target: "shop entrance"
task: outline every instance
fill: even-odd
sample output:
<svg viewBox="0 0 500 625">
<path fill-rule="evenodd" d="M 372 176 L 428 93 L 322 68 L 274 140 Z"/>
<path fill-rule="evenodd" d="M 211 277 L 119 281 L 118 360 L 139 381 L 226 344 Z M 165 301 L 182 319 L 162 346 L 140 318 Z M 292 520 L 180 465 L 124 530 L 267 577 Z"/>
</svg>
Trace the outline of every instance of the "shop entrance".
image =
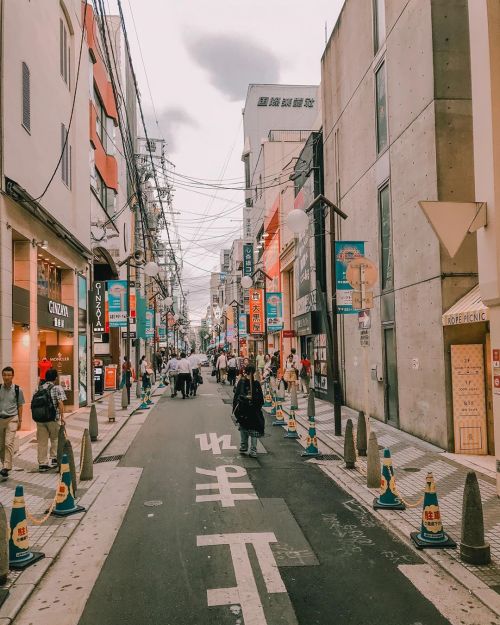
<svg viewBox="0 0 500 625">
<path fill-rule="evenodd" d="M 74 391 L 73 368 L 74 361 L 73 350 L 73 337 L 70 333 L 58 331 L 50 329 L 41 329 L 38 335 L 38 360 L 39 376 L 45 370 L 52 367 L 58 371 L 59 379 L 59 383 L 64 389 L 67 399 L 67 405 L 74 405 Z"/>
</svg>

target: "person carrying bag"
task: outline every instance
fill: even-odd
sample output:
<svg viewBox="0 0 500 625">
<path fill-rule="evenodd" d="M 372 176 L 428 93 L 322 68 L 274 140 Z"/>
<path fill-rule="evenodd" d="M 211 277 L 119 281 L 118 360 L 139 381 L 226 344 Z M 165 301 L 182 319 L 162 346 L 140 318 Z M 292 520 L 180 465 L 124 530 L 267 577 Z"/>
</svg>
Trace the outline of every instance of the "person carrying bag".
<svg viewBox="0 0 500 625">
<path fill-rule="evenodd" d="M 247 452 L 250 457 L 257 457 L 257 439 L 264 435 L 265 425 L 265 421 L 262 412 L 262 407 L 264 403 L 264 399 L 262 389 L 260 383 L 254 379 L 255 369 L 254 365 L 247 365 L 244 370 L 243 375 L 238 382 L 235 390 L 233 402 L 233 412 L 235 419 L 239 426 L 241 441 L 239 451 L 242 453 Z M 250 437 L 250 451 L 248 445 Z"/>
</svg>

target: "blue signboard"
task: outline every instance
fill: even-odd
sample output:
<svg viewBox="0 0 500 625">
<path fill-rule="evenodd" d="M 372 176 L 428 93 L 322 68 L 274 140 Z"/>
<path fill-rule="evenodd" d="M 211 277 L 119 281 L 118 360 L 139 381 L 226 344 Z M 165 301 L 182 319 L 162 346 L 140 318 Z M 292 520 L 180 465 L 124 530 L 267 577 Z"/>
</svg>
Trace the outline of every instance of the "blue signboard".
<svg viewBox="0 0 500 625">
<path fill-rule="evenodd" d="M 239 318 L 239 338 L 242 339 L 242 338 L 246 338 L 247 334 L 247 314 L 244 313 L 240 313 Z"/>
<path fill-rule="evenodd" d="M 108 283 L 108 301 L 109 323 L 109 327 L 127 327 L 127 305 L 126 301 L 127 291 L 127 280 L 110 280 Z"/>
<path fill-rule="evenodd" d="M 337 312 L 340 314 L 357 314 L 359 310 L 352 307 L 352 299 L 353 289 L 346 279 L 346 273 L 348 264 L 356 258 L 364 256 L 364 241 L 335 241 L 335 248 L 336 274 L 336 290 Z"/>
<path fill-rule="evenodd" d="M 145 334 L 146 338 L 154 338 L 154 309 L 147 308 L 145 312 L 145 322 L 146 320 L 145 329 Z"/>
<path fill-rule="evenodd" d="M 254 260 L 253 243 L 243 244 L 243 276 L 252 276 L 254 269 Z"/>
<path fill-rule="evenodd" d="M 266 295 L 266 306 L 267 328 L 268 332 L 277 332 L 282 330 L 283 326 L 283 317 L 282 292 L 268 292 Z"/>
</svg>

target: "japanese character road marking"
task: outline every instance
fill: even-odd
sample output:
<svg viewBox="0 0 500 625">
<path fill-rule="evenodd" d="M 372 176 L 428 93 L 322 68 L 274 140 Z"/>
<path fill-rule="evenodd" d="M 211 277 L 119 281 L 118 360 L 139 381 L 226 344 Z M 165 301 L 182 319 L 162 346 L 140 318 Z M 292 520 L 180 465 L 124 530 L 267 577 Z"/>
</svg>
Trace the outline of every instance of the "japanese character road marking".
<svg viewBox="0 0 500 625">
<path fill-rule="evenodd" d="M 220 455 L 222 450 L 235 450 L 238 448 L 234 445 L 231 445 L 231 434 L 218 436 L 216 433 L 205 434 L 195 434 L 195 438 L 199 440 L 201 451 L 212 451 L 213 455 Z"/>
<path fill-rule="evenodd" d="M 207 490 L 218 490 L 219 492 L 215 494 L 201 495 L 196 495 L 196 502 L 220 501 L 223 507 L 235 507 L 235 500 L 257 500 L 258 498 L 253 489 L 251 482 L 230 483 L 229 479 L 235 479 L 243 477 L 247 475 L 246 470 L 242 467 L 227 465 L 222 465 L 213 470 L 196 468 L 196 473 L 217 478 L 216 482 L 196 484 L 196 491 Z M 233 489 L 251 489 L 253 493 L 232 493 Z"/>
</svg>

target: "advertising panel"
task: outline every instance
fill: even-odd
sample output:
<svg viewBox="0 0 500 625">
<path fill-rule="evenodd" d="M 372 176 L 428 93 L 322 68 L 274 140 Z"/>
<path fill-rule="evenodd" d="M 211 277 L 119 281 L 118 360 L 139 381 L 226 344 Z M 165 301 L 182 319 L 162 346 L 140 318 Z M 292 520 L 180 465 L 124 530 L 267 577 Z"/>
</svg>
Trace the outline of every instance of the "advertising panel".
<svg viewBox="0 0 500 625">
<path fill-rule="evenodd" d="M 249 289 L 250 323 L 250 334 L 263 334 L 265 330 L 264 327 L 264 293 L 263 289 Z"/>
<path fill-rule="evenodd" d="M 240 340 L 247 337 L 247 314 L 245 313 L 240 313 L 239 318 L 239 336 Z"/>
<path fill-rule="evenodd" d="M 109 325 L 111 327 L 126 327 L 127 323 L 127 304 L 126 300 L 127 292 L 127 280 L 110 280 L 108 283 L 108 303 Z"/>
<path fill-rule="evenodd" d="M 358 309 L 353 306 L 353 295 L 354 289 L 349 283 L 346 276 L 347 268 L 350 262 L 356 258 L 364 256 L 364 241 L 335 241 L 336 280 L 337 313 L 341 314 L 358 314 Z"/>
<path fill-rule="evenodd" d="M 271 292 L 266 294 L 267 327 L 269 332 L 277 332 L 282 330 L 283 326 L 283 313 L 282 292 Z"/>
<path fill-rule="evenodd" d="M 145 335 L 146 339 L 154 338 L 154 309 L 147 308 L 145 312 Z"/>
</svg>

